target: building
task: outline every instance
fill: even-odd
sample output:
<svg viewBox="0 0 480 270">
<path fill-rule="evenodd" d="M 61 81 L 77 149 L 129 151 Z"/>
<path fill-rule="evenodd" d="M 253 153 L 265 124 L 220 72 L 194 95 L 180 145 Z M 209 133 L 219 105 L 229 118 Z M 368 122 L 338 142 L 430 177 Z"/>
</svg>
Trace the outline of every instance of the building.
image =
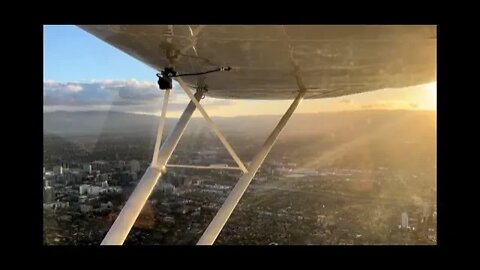
<svg viewBox="0 0 480 270">
<path fill-rule="evenodd" d="M 91 205 L 81 204 L 80 207 L 80 211 L 83 213 L 87 213 L 91 211 L 92 210 L 92 206 Z"/>
<path fill-rule="evenodd" d="M 97 170 L 104 171 L 108 169 L 108 165 L 110 165 L 105 161 L 95 161 L 91 163 L 92 166 L 92 170 Z"/>
<path fill-rule="evenodd" d="M 80 195 L 78 198 L 78 202 L 81 203 L 85 203 L 87 201 L 88 197 L 85 195 Z"/>
<path fill-rule="evenodd" d="M 165 182 L 173 184 L 176 187 L 178 187 L 190 184 L 191 182 L 191 180 L 184 176 L 185 175 L 174 173 L 176 172 L 168 172 L 167 174 L 166 172 Z"/>
<path fill-rule="evenodd" d="M 92 165 L 90 164 L 84 164 L 83 167 L 83 169 L 86 173 L 91 174 L 92 174 Z"/>
<path fill-rule="evenodd" d="M 104 189 L 103 191 L 107 193 L 120 193 L 122 192 L 122 188 L 117 186 L 109 186 L 105 188 Z"/>
<path fill-rule="evenodd" d="M 65 209 L 69 208 L 69 202 L 65 202 L 57 201 L 56 202 L 48 203 L 44 203 L 43 206 L 44 209 L 56 210 L 59 209 Z"/>
<path fill-rule="evenodd" d="M 110 201 L 106 203 L 101 203 L 100 205 L 100 209 L 103 210 L 109 210 L 113 208 L 113 205 Z"/>
<path fill-rule="evenodd" d="M 91 193 L 90 192 L 91 186 L 89 185 L 80 185 L 79 190 L 80 195 L 87 194 Z"/>
<path fill-rule="evenodd" d="M 423 219 L 427 219 L 430 216 L 431 212 L 429 205 L 426 203 L 424 203 L 422 209 L 422 217 Z"/>
<path fill-rule="evenodd" d="M 113 167 L 118 170 L 122 170 L 120 171 L 126 170 L 126 162 L 123 160 L 117 160 L 113 163 Z"/>
<path fill-rule="evenodd" d="M 90 190 L 89 190 L 88 194 L 93 195 L 97 195 L 104 191 L 105 190 L 101 187 L 97 186 L 90 186 Z"/>
<path fill-rule="evenodd" d="M 409 228 L 409 222 L 408 224 L 409 220 L 408 215 L 406 212 L 403 212 L 401 216 L 401 227 L 404 228 Z"/>
<path fill-rule="evenodd" d="M 134 181 L 134 175 L 136 178 L 136 174 L 134 174 L 130 172 L 123 172 L 115 177 L 117 179 L 113 179 L 114 177 L 113 178 L 112 176 L 112 180 L 117 180 L 112 182 L 114 182 L 114 184 L 124 186 L 130 184 L 130 182 Z"/>
<path fill-rule="evenodd" d="M 85 176 L 85 172 L 81 171 L 83 170 L 75 169 L 71 169 L 69 172 L 64 174 L 65 176 L 64 180 L 65 180 L 66 183 L 81 183 L 84 176 Z"/>
<path fill-rule="evenodd" d="M 44 203 L 51 203 L 55 201 L 55 195 L 54 188 L 47 185 L 47 186 L 44 187 L 43 195 L 43 199 Z"/>
<path fill-rule="evenodd" d="M 61 166 L 54 166 L 53 169 L 54 174 L 59 175 L 63 175 L 63 167 Z"/>
<path fill-rule="evenodd" d="M 103 188 L 98 186 L 86 185 L 81 185 L 80 188 L 80 193 L 81 195 L 85 194 L 92 195 L 97 195 L 103 191 Z"/>
<path fill-rule="evenodd" d="M 136 173 L 140 172 L 140 162 L 136 160 L 132 160 L 129 162 L 130 170 L 132 173 Z"/>
<path fill-rule="evenodd" d="M 162 181 L 163 182 L 159 182 L 161 183 L 157 185 L 157 189 L 162 192 L 167 193 L 171 193 L 175 191 L 175 186 L 173 184 Z"/>
<path fill-rule="evenodd" d="M 98 174 L 96 180 L 100 181 L 102 182 L 107 181 L 111 179 L 111 174 L 109 173 L 101 173 L 103 174 Z"/>
</svg>

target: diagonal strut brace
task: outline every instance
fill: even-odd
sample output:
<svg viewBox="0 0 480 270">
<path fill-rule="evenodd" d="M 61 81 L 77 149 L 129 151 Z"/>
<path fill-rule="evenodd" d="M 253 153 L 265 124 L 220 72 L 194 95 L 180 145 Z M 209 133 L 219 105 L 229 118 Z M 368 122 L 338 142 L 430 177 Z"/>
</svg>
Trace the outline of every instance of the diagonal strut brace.
<svg viewBox="0 0 480 270">
<path fill-rule="evenodd" d="M 197 244 L 198 245 L 212 245 L 218 236 L 241 198 L 260 167 L 273 146 L 280 133 L 301 101 L 302 101 L 306 91 L 304 89 L 299 91 L 295 99 L 272 132 L 266 140 L 262 147 L 252 161 L 248 169 L 247 173 L 243 174 L 227 198 L 222 206 L 201 237 Z"/>
<path fill-rule="evenodd" d="M 196 100 L 190 89 L 186 84 L 181 78 L 176 78 L 176 80 L 179 84 L 182 89 L 188 96 L 195 105 L 202 115 L 207 122 L 207 123 L 212 130 L 217 136 L 220 140 L 226 149 L 238 165 L 241 170 L 245 173 L 249 172 L 234 150 L 228 142 L 225 137 L 218 128 L 212 120 L 204 109 L 202 105 Z"/>
</svg>

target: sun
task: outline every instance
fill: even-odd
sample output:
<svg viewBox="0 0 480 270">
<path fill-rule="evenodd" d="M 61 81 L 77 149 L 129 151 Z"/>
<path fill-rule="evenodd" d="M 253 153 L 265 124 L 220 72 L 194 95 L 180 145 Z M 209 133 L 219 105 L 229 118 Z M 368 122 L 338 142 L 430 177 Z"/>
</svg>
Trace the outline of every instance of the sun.
<svg viewBox="0 0 480 270">
<path fill-rule="evenodd" d="M 424 91 L 424 95 L 425 101 L 432 109 L 436 110 L 437 98 L 437 85 L 436 81 L 424 85 L 423 87 Z"/>
<path fill-rule="evenodd" d="M 436 81 L 434 82 L 432 82 L 425 85 L 425 89 L 429 91 L 437 93 L 436 92 L 437 88 L 437 84 Z"/>
</svg>

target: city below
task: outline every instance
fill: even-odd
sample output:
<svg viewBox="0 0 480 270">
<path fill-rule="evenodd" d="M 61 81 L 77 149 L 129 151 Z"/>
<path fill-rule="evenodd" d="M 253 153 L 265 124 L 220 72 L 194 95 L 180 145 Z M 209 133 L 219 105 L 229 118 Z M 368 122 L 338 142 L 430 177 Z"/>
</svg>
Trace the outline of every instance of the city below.
<svg viewBox="0 0 480 270">
<path fill-rule="evenodd" d="M 341 116 L 345 123 L 340 125 L 333 115 L 330 122 L 322 120 L 328 130 L 313 128 L 311 134 L 297 135 L 298 124 L 282 137 L 258 172 L 214 244 L 223 245 L 435 245 L 437 232 L 435 147 L 435 130 L 429 125 L 418 129 L 422 122 L 434 124 L 435 113 L 392 113 L 385 117 L 380 112 L 368 114 L 367 120 L 358 121 L 357 116 Z M 108 133 L 97 135 L 49 133 L 46 127 L 44 137 L 43 205 L 44 211 L 44 243 L 48 245 L 99 245 L 151 161 L 154 141 L 153 129 L 136 134 Z M 232 189 L 241 174 L 240 170 L 230 170 L 235 164 L 226 151 L 206 127 L 193 121 L 168 164 L 205 166 L 201 169 L 170 166 L 158 183 L 125 241 L 125 245 L 194 245 L 198 240 Z M 265 135 L 258 135 L 263 131 L 257 129 L 249 133 L 226 133 L 242 160 L 248 163 L 255 154 Z M 113 128 L 106 121 L 105 129 Z M 412 132 L 412 125 L 418 131 Z"/>
</svg>

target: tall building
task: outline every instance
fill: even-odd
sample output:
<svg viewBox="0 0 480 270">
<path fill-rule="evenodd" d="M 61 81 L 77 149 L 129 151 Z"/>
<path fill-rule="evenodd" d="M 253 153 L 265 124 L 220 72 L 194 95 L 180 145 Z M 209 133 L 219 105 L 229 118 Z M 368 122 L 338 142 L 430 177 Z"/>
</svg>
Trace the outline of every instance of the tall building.
<svg viewBox="0 0 480 270">
<path fill-rule="evenodd" d="M 140 162 L 136 160 L 131 160 L 129 163 L 130 167 L 130 171 L 136 173 L 140 171 Z"/>
<path fill-rule="evenodd" d="M 63 173 L 69 172 L 70 168 L 70 164 L 67 162 L 62 162 L 62 163 L 61 165 L 63 169 Z"/>
<path fill-rule="evenodd" d="M 93 173 L 92 172 L 92 165 L 90 164 L 84 164 L 83 166 L 83 170 L 89 174 Z"/>
<path fill-rule="evenodd" d="M 55 201 L 55 195 L 54 188 L 49 186 L 45 186 L 44 188 L 43 195 L 43 199 L 44 203 L 50 203 Z"/>
<path fill-rule="evenodd" d="M 430 212 L 430 208 L 428 204 L 426 203 L 424 203 L 422 210 L 422 217 L 425 219 L 429 216 Z"/>
<path fill-rule="evenodd" d="M 408 214 L 405 212 L 403 212 L 401 216 L 401 227 L 403 228 L 407 228 L 409 227 L 408 220 L 409 222 Z"/>
<path fill-rule="evenodd" d="M 61 166 L 54 166 L 53 168 L 53 172 L 57 175 L 63 175 L 63 167 Z"/>
</svg>

